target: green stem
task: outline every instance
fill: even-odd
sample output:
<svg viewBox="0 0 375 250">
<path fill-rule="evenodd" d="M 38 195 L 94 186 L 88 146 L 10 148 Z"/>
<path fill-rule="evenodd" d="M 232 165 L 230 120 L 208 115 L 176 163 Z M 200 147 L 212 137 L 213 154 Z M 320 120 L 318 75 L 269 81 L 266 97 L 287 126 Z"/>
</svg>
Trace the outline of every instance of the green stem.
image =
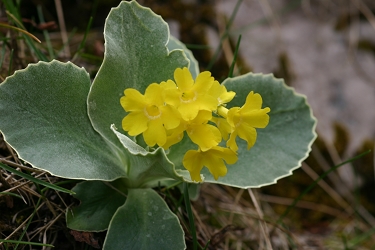
<svg viewBox="0 0 375 250">
<path fill-rule="evenodd" d="M 184 196 L 185 205 L 188 216 L 190 227 L 190 231 L 192 235 L 193 241 L 193 249 L 196 250 L 198 249 L 198 244 L 196 235 L 196 231 L 195 227 L 194 218 L 192 211 L 191 206 L 188 189 L 188 183 L 184 182 L 183 184 Z"/>
</svg>

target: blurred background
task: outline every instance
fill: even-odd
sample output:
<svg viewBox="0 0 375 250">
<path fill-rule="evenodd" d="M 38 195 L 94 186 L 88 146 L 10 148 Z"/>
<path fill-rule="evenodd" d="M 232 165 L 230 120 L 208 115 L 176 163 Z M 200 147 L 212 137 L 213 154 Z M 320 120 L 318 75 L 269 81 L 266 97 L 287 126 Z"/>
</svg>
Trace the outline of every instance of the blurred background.
<svg viewBox="0 0 375 250">
<path fill-rule="evenodd" d="M 187 45 L 199 62 L 201 71 L 210 70 L 215 78 L 221 81 L 227 77 L 236 49 L 236 45 L 241 35 L 234 75 L 240 75 L 248 72 L 273 74 L 300 93 L 306 96 L 318 121 L 317 132 L 319 136 L 312 148 L 311 155 L 292 176 L 282 179 L 275 185 L 249 190 L 244 190 L 207 184 L 202 185 L 200 198 L 193 202 L 199 239 L 203 245 L 211 239 L 208 249 L 266 249 L 271 246 L 275 249 L 375 249 L 375 176 L 374 172 L 375 100 L 375 1 L 371 0 L 139 0 L 139 4 L 149 7 L 169 24 L 171 33 Z M 103 59 L 104 47 L 103 31 L 105 19 L 112 7 L 116 7 L 120 1 L 110 0 L 85 1 L 79 0 L 39 0 L 17 1 L 4 0 L 0 5 L 0 23 L 13 24 L 19 19 L 28 31 L 40 39 L 43 43 L 35 44 L 48 60 L 72 61 L 79 66 L 83 66 L 94 77 Z M 18 32 L 0 26 L 2 46 L 1 81 L 14 72 L 42 59 L 36 55 Z M 93 248 L 89 241 L 78 243 L 64 226 L 63 215 L 61 221 L 50 228 L 50 235 L 56 234 L 57 239 L 68 238 L 70 243 L 59 246 L 55 241 L 56 249 L 68 249 L 73 245 L 80 249 L 86 247 Z M 370 154 L 342 166 L 322 180 L 301 198 L 296 199 L 325 171 L 367 150 L 373 150 Z M 0 222 L 0 238 L 6 238 L 18 224 L 4 218 Z M 25 205 L 10 207 L 0 196 L 0 214 L 7 209 L 10 217 L 15 216 Z M 2 140 L 0 146 L 2 158 L 12 154 L 11 150 Z M 100 241 L 103 234 L 92 235 Z M 188 243 L 192 240 L 187 231 L 186 239 Z M 13 1 L 15 9 L 6 8 Z M 179 218 L 184 221 L 184 213 Z M 69 200 L 72 204 L 78 201 Z M 178 196 L 178 190 L 173 193 Z"/>
</svg>

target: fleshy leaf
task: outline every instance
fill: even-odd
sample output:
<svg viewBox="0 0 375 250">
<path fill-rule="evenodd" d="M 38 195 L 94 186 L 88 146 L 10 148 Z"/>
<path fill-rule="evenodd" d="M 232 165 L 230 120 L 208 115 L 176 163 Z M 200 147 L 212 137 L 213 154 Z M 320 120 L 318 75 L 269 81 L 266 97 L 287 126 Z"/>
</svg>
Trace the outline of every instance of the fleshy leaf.
<svg viewBox="0 0 375 250">
<path fill-rule="evenodd" d="M 228 165 L 228 171 L 227 175 L 215 181 L 209 172 L 204 168 L 202 173 L 205 177 L 206 182 L 218 183 L 243 188 L 258 187 L 274 183 L 279 179 L 292 174 L 292 171 L 301 166 L 301 162 L 306 158 L 311 150 L 311 146 L 316 137 L 315 129 L 316 121 L 308 104 L 305 97 L 296 93 L 293 88 L 287 87 L 283 80 L 274 78 L 273 75 L 254 74 L 250 73 L 239 77 L 229 78 L 223 82 L 228 90 L 232 90 L 236 92 L 235 98 L 229 103 L 228 108 L 235 106 L 241 107 L 245 102 L 247 94 L 252 91 L 261 95 L 263 99 L 263 107 L 270 107 L 271 111 L 269 114 L 270 118 L 268 126 L 264 129 L 257 129 L 258 136 L 254 147 L 248 151 L 246 148 L 246 141 L 237 139 L 239 149 L 238 154 L 239 158 L 236 164 Z"/>
<path fill-rule="evenodd" d="M 88 98 L 89 110 L 89 115 L 95 129 L 112 143 L 117 148 L 119 155 L 124 149 L 110 128 L 113 123 L 117 128 L 121 128 L 121 122 L 126 114 L 120 104 L 120 98 L 126 88 L 134 88 L 143 93 L 147 86 L 154 82 L 158 83 L 172 78 L 175 68 L 188 66 L 189 61 L 185 55 L 181 50 L 176 50 L 170 53 L 166 47 L 169 37 L 169 29 L 167 23 L 159 16 L 154 13 L 148 8 L 144 8 L 134 1 L 128 2 L 123 1 L 118 7 L 112 9 L 106 21 L 104 30 L 105 46 L 105 54 L 103 63 L 95 78 Z"/>
<path fill-rule="evenodd" d="M 194 79 L 198 76 L 199 72 L 199 66 L 198 62 L 195 58 L 192 52 L 187 48 L 185 44 L 184 44 L 176 38 L 172 36 L 170 36 L 167 46 L 167 47 L 170 51 L 175 50 L 183 50 L 185 54 L 189 60 L 190 61 L 189 66 L 189 70 L 191 73 Z"/>
<path fill-rule="evenodd" d="M 164 200 L 152 189 L 130 189 L 125 204 L 117 210 L 110 224 L 103 249 L 105 250 L 120 249 L 131 249 L 144 250 L 153 249 L 174 250 L 185 249 L 184 233 L 177 217 L 168 207 Z"/>
<path fill-rule="evenodd" d="M 88 74 L 83 68 L 79 68 L 70 62 L 64 63 L 53 61 L 49 63 L 43 62 L 35 64 L 30 64 L 26 69 L 17 71 L 14 75 L 7 78 L 0 86 L 0 111 L 1 115 L 0 124 L 0 129 L 4 135 L 5 140 L 15 149 L 20 158 L 37 168 L 45 170 L 56 176 L 75 179 L 108 180 L 113 180 L 122 176 L 126 176 L 125 168 L 121 159 L 114 154 L 106 142 L 93 128 L 88 117 L 86 101 L 90 86 L 90 79 Z"/>
<path fill-rule="evenodd" d="M 128 174 L 127 182 L 127 186 L 135 188 L 157 186 L 160 181 L 167 180 L 177 180 L 182 181 L 183 179 L 176 172 L 173 163 L 168 160 L 163 149 L 159 147 L 156 151 L 149 152 L 137 144 L 125 135 L 119 132 L 112 126 L 113 131 L 127 151 L 126 151 L 129 155 L 128 159 L 129 159 L 127 174 Z"/>
<path fill-rule="evenodd" d="M 79 231 L 94 231 L 96 232 L 108 229 L 109 224 L 114 214 L 119 207 L 124 204 L 126 197 L 118 191 L 125 190 L 121 186 L 121 179 L 111 183 L 106 183 L 99 181 L 86 181 L 78 184 L 71 190 L 76 193 L 75 198 L 79 199 L 82 203 L 77 207 L 73 208 L 72 210 L 68 209 L 66 213 L 67 227 Z"/>
</svg>

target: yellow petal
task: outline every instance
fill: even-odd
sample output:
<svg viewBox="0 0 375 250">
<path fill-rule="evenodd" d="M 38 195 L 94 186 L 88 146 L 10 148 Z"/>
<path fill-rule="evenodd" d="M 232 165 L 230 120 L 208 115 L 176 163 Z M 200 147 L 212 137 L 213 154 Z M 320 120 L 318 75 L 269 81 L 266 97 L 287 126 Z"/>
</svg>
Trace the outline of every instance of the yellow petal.
<svg viewBox="0 0 375 250">
<path fill-rule="evenodd" d="M 198 103 L 200 111 L 201 110 L 205 110 L 212 111 L 216 110 L 216 109 L 218 105 L 218 101 L 213 96 L 206 94 L 202 95 L 198 95 L 196 101 L 194 102 Z"/>
<path fill-rule="evenodd" d="M 164 104 L 163 93 L 162 89 L 160 85 L 156 83 L 152 83 L 146 88 L 144 97 L 148 103 L 158 106 L 162 106 Z"/>
<path fill-rule="evenodd" d="M 212 76 L 211 78 L 211 73 L 208 71 L 203 71 L 205 72 L 201 72 L 197 77 L 195 81 L 194 87 L 193 87 L 196 92 L 201 93 L 208 94 L 208 91 L 211 87 L 214 82 L 214 78 Z"/>
<path fill-rule="evenodd" d="M 142 133 L 147 129 L 148 125 L 148 119 L 144 114 L 143 112 L 132 112 L 123 118 L 122 123 L 122 125 L 123 129 L 129 133 L 129 135 L 134 136 L 138 135 Z"/>
<path fill-rule="evenodd" d="M 210 172 L 214 177 L 216 181 L 219 177 L 225 176 L 227 172 L 227 168 L 224 162 L 224 160 L 229 164 L 234 164 L 238 158 L 235 152 L 227 148 L 216 146 L 211 149 L 204 152 L 200 150 L 189 150 L 185 155 L 183 161 L 184 166 L 190 173 L 192 180 L 197 181 L 201 181 L 200 173 L 203 167 L 207 167 Z"/>
<path fill-rule="evenodd" d="M 203 164 L 208 168 L 210 173 L 214 176 L 215 180 L 216 180 L 220 177 L 222 177 L 226 175 L 227 171 L 226 165 L 224 163 L 222 159 L 215 154 L 211 152 L 205 152 L 205 155 L 203 159 Z"/>
<path fill-rule="evenodd" d="M 257 93 L 255 95 L 253 91 L 251 91 L 248 95 L 246 99 L 245 103 L 242 108 L 242 110 L 256 110 L 261 109 L 262 103 L 262 99 L 261 95 Z"/>
<path fill-rule="evenodd" d="M 188 127 L 187 131 L 188 135 L 192 141 L 200 147 L 202 151 L 206 151 L 213 147 L 218 145 L 220 143 L 221 139 L 221 134 L 219 130 L 214 126 L 209 124 L 201 124 L 197 125 L 193 124 Z"/>
<path fill-rule="evenodd" d="M 212 117 L 211 120 L 212 121 L 215 123 L 221 134 L 223 139 L 226 140 L 227 140 L 229 135 L 231 131 L 231 128 L 229 124 L 226 119 L 218 117 Z"/>
<path fill-rule="evenodd" d="M 194 118 L 195 119 L 191 121 L 191 123 L 198 124 L 206 124 L 212 117 L 212 112 L 204 110 L 200 110 L 202 111 L 199 111 L 198 115 Z"/>
<path fill-rule="evenodd" d="M 226 143 L 227 147 L 229 147 L 231 150 L 236 151 L 238 150 L 238 146 L 236 142 L 237 132 L 238 131 L 233 131 L 230 135 L 229 139 Z"/>
<path fill-rule="evenodd" d="M 209 94 L 218 100 L 218 105 L 221 105 L 229 102 L 234 98 L 235 94 L 235 92 L 231 91 L 228 92 L 225 86 L 220 84 L 218 81 L 214 81 L 209 91 Z"/>
<path fill-rule="evenodd" d="M 183 165 L 189 172 L 192 180 L 198 182 L 202 182 L 202 180 L 200 174 L 201 171 L 203 167 L 202 159 L 202 155 L 197 151 L 193 150 L 188 150 L 184 156 L 183 161 Z"/>
<path fill-rule="evenodd" d="M 176 83 L 172 80 L 168 80 L 166 81 L 167 82 L 163 81 L 160 83 L 160 87 L 164 90 L 171 89 L 175 89 L 177 88 Z"/>
<path fill-rule="evenodd" d="M 236 125 L 239 121 L 238 122 L 240 108 L 238 107 L 233 107 L 232 109 L 231 107 L 227 113 L 227 120 L 231 127 L 234 128 L 236 127 Z"/>
<path fill-rule="evenodd" d="M 181 103 L 179 107 L 178 108 L 179 113 L 180 113 L 182 118 L 186 121 L 193 120 L 197 115 L 200 109 L 198 103 L 194 102 L 192 103 Z"/>
<path fill-rule="evenodd" d="M 182 140 L 184 136 L 184 132 L 180 132 L 176 131 L 169 135 L 167 135 L 167 138 L 166 142 L 162 147 L 166 150 L 172 146 L 178 143 Z"/>
<path fill-rule="evenodd" d="M 217 151 L 218 156 L 220 156 L 225 160 L 227 164 L 233 164 L 237 162 L 238 158 L 237 153 L 232 150 L 228 148 L 223 148 L 219 151 Z"/>
<path fill-rule="evenodd" d="M 224 148 L 224 149 L 221 155 L 227 164 L 233 164 L 237 162 L 238 158 L 237 153 L 232 150 L 228 148 Z"/>
<path fill-rule="evenodd" d="M 257 128 L 264 128 L 268 125 L 269 121 L 269 115 L 267 114 L 270 110 L 268 107 L 263 109 L 258 110 L 254 110 L 247 112 L 243 112 L 241 113 L 242 121 L 243 122 L 247 123 L 250 126 Z"/>
<path fill-rule="evenodd" d="M 257 134 L 256 129 L 246 123 L 242 122 L 237 128 L 237 132 L 239 137 L 242 139 L 247 141 L 247 148 L 248 150 L 252 147 L 254 146 L 257 136 Z"/>
<path fill-rule="evenodd" d="M 177 68 L 174 73 L 174 78 L 178 87 L 181 91 L 189 90 L 193 86 L 194 82 L 194 81 L 190 72 L 188 69 L 189 68 L 183 67 L 185 68 Z"/>
<path fill-rule="evenodd" d="M 161 120 L 162 119 L 157 119 L 153 120 L 150 120 L 148 124 L 148 129 L 142 133 L 145 141 L 148 146 L 152 147 L 156 144 L 160 145 L 158 146 L 163 146 L 166 142 L 166 132 Z"/>
<path fill-rule="evenodd" d="M 208 92 L 210 95 L 217 99 L 219 98 L 222 93 L 222 88 L 219 82 L 218 81 L 214 81 L 211 87 Z"/>
<path fill-rule="evenodd" d="M 124 110 L 128 112 L 133 111 L 138 111 L 143 109 L 146 104 L 146 102 L 145 98 L 139 91 L 135 89 L 129 88 L 124 91 L 125 96 L 121 97 L 120 100 L 121 105 L 124 109 Z"/>
<path fill-rule="evenodd" d="M 180 97 L 180 91 L 176 88 L 168 88 L 163 91 L 164 99 L 166 103 L 175 107 L 178 108 L 181 102 Z"/>
<path fill-rule="evenodd" d="M 230 149 L 217 146 L 203 153 L 204 154 L 203 163 L 209 170 L 216 180 L 221 176 L 221 177 L 226 175 L 227 171 L 226 165 L 224 164 L 224 160 L 225 160 L 227 164 L 234 164 L 238 159 L 238 157 L 236 153 Z"/>
<path fill-rule="evenodd" d="M 225 93 L 222 93 L 219 98 L 219 104 L 224 104 L 229 102 L 233 99 L 236 94 L 234 91 L 231 91 L 227 92 L 225 88 Z M 222 87 L 226 88 L 223 86 L 222 86 Z"/>
<path fill-rule="evenodd" d="M 207 154 L 206 153 L 206 157 L 204 159 L 204 166 L 206 166 L 215 179 L 216 180 L 221 176 L 225 176 L 227 173 L 227 168 L 224 163 L 224 161 L 220 158 L 219 158 L 212 154 L 211 155 Z"/>
<path fill-rule="evenodd" d="M 166 130 L 167 135 L 167 139 L 166 143 L 162 146 L 164 149 L 167 149 L 173 145 L 179 142 L 183 139 L 186 126 L 186 122 L 183 121 L 183 119 L 180 123 L 180 125 L 176 128 L 170 130 Z"/>
<path fill-rule="evenodd" d="M 178 127 L 182 118 L 181 117 L 179 112 L 173 107 L 169 105 L 165 105 L 161 107 L 161 111 L 162 113 L 161 118 L 165 127 L 165 129 L 169 130 Z"/>
</svg>

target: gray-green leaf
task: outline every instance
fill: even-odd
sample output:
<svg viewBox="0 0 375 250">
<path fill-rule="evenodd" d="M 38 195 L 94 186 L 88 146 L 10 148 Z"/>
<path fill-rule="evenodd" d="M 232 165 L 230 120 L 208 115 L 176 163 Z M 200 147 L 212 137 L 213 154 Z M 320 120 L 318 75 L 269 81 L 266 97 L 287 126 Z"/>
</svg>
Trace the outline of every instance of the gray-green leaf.
<svg viewBox="0 0 375 250">
<path fill-rule="evenodd" d="M 189 62 L 184 53 L 180 50 L 169 52 L 166 46 L 169 38 L 169 31 L 167 23 L 149 9 L 141 6 L 135 1 L 123 2 L 117 7 L 112 9 L 106 21 L 104 30 L 105 46 L 105 54 L 103 63 L 95 78 L 88 98 L 89 110 L 89 115 L 95 129 L 117 147 L 119 154 L 121 154 L 123 147 L 110 128 L 111 124 L 115 124 L 116 128 L 121 128 L 121 122 L 126 113 L 120 105 L 120 99 L 125 89 L 130 88 L 134 88 L 143 93 L 147 86 L 154 82 L 158 83 L 169 79 L 173 79 L 174 70 L 179 67 L 187 67 Z"/>
<path fill-rule="evenodd" d="M 292 174 L 292 171 L 301 166 L 301 162 L 306 158 L 311 150 L 311 146 L 316 137 L 315 129 L 316 121 L 312 114 L 311 108 L 307 103 L 305 96 L 297 94 L 294 89 L 286 86 L 283 80 L 277 79 L 272 75 L 254 74 L 250 73 L 239 77 L 231 78 L 226 79 L 223 83 L 228 89 L 236 92 L 236 96 L 228 106 L 228 108 L 235 106 L 241 107 L 245 102 L 247 94 L 252 91 L 261 95 L 263 99 L 263 107 L 270 107 L 271 111 L 269 114 L 270 118 L 268 126 L 264 129 L 257 129 L 258 136 L 254 147 L 247 151 L 245 140 L 239 139 L 237 140 L 239 148 L 238 154 L 239 158 L 236 164 L 232 165 L 228 165 L 228 172 L 226 176 L 215 181 L 206 168 L 202 172 L 205 177 L 206 182 L 218 183 L 243 188 L 258 187 L 274 183 L 279 179 Z"/>
<path fill-rule="evenodd" d="M 228 108 L 235 106 L 240 107 L 244 104 L 247 96 L 250 91 L 261 94 L 263 101 L 263 107 L 269 107 L 271 108 L 269 125 L 264 129 L 257 129 L 258 136 L 254 147 L 247 151 L 246 141 L 237 138 L 237 142 L 239 147 L 238 154 L 238 161 L 232 165 L 227 165 L 228 170 L 227 175 L 216 180 L 213 177 L 205 167 L 202 171 L 205 182 L 217 183 L 242 188 L 258 187 L 274 183 L 281 178 L 290 175 L 294 169 L 300 167 L 301 163 L 308 155 L 311 149 L 311 145 L 316 137 L 315 129 L 316 121 L 308 104 L 305 97 L 296 93 L 292 88 L 286 86 L 283 80 L 277 79 L 271 75 L 255 74 L 250 73 L 243 76 L 227 79 L 223 82 L 228 90 L 232 90 L 236 92 L 235 98 L 228 104 Z M 175 165 L 177 172 L 187 180 L 186 172 L 182 165 L 183 154 L 187 151 L 196 147 L 189 140 L 185 139 L 182 142 L 171 147 L 168 157 Z"/>
<path fill-rule="evenodd" d="M 152 189 L 130 189 L 125 204 L 118 209 L 111 222 L 103 248 L 104 250 L 121 249 L 128 249 L 147 250 L 152 249 L 175 250 L 185 249 L 184 233 L 177 217 L 168 207 L 164 200 Z"/>
<path fill-rule="evenodd" d="M 107 229 L 112 218 L 117 209 L 122 205 L 123 205 L 126 199 L 123 186 L 121 180 L 117 180 L 111 183 L 107 183 L 100 181 L 87 181 L 77 184 L 72 190 L 76 193 L 75 197 L 81 201 L 81 204 L 71 210 L 67 209 L 66 215 L 67 227 L 79 231 L 103 231 Z"/>
<path fill-rule="evenodd" d="M 112 180 L 126 175 L 124 164 L 123 160 L 116 156 L 106 142 L 93 128 L 88 117 L 86 101 L 90 86 L 90 79 L 88 74 L 83 68 L 79 68 L 70 62 L 64 63 L 57 61 L 53 61 L 48 63 L 44 62 L 29 65 L 26 69 L 17 71 L 0 85 L 0 129 L 5 139 L 16 151 L 20 158 L 36 167 L 47 171 L 56 176 L 75 179 Z"/>
</svg>

